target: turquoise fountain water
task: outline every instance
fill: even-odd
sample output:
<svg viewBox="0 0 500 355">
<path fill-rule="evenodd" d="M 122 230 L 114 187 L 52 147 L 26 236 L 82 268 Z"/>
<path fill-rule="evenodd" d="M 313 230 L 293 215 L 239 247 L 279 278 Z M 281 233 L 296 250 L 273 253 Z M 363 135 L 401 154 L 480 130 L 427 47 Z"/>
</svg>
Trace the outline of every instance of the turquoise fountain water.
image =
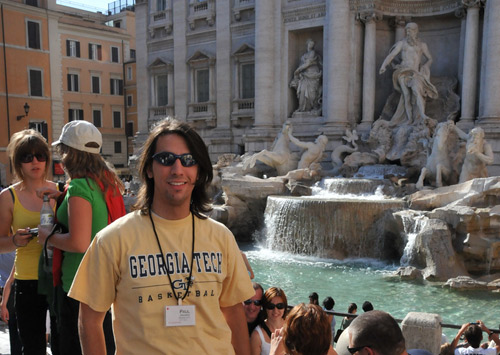
<svg viewBox="0 0 500 355">
<path fill-rule="evenodd" d="M 299 256 L 270 250 L 254 245 L 242 245 L 255 274 L 255 280 L 265 287 L 276 286 L 283 288 L 291 305 L 307 301 L 309 293 L 313 291 L 318 293 L 321 301 L 328 296 L 334 297 L 336 303 L 335 310 L 339 312 L 347 312 L 348 305 L 352 302 L 356 303 L 360 313 L 362 303 L 366 300 L 372 301 L 375 308 L 389 312 L 396 318 L 403 319 L 409 311 L 440 313 L 444 323 L 461 325 L 466 322 L 481 320 L 489 327 L 498 329 L 500 321 L 498 314 L 500 307 L 500 299 L 497 293 L 470 291 L 456 291 L 444 288 L 442 283 L 416 282 L 401 281 L 391 275 L 398 265 L 390 265 L 371 259 L 346 259 L 342 261 Z M 451 341 L 458 330 L 445 328 L 444 332 Z M 336 316 L 338 325 L 342 319 Z"/>
</svg>

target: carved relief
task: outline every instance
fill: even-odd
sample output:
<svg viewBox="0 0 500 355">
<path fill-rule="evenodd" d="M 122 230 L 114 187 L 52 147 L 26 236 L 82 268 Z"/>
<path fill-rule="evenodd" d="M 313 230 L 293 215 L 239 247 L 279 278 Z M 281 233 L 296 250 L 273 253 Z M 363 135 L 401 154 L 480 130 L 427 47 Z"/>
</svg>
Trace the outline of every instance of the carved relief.
<svg viewBox="0 0 500 355">
<path fill-rule="evenodd" d="M 452 12 L 463 5 L 461 0 L 427 0 L 413 1 L 411 2 L 403 0 L 350 0 L 350 7 L 352 11 L 358 11 L 360 12 L 368 10 L 376 10 L 381 12 L 385 15 L 400 15 L 404 14 L 411 15 L 434 15 L 448 13 Z"/>
</svg>

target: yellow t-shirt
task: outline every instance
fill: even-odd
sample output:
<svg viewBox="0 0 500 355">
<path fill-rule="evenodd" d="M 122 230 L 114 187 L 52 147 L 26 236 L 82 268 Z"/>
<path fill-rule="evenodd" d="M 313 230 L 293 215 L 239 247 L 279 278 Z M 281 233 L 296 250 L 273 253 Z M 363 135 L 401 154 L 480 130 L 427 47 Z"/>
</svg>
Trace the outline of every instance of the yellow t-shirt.
<svg viewBox="0 0 500 355">
<path fill-rule="evenodd" d="M 83 259 L 68 295 L 87 304 L 96 311 L 104 312 L 113 304 L 113 326 L 118 354 L 234 354 L 231 342 L 231 332 L 220 309 L 238 304 L 255 294 L 238 247 L 231 232 L 223 225 L 210 219 L 202 220 L 195 217 L 195 250 L 192 276 L 194 280 L 189 289 L 189 295 L 183 300 L 183 305 L 195 305 L 196 326 L 165 327 L 165 306 L 178 304 L 172 294 L 172 290 L 150 219 L 136 211 L 116 221 L 97 234 Z M 192 215 L 180 220 L 167 220 L 153 214 L 153 219 L 174 287 L 182 296 L 186 291 L 192 255 Z"/>
<path fill-rule="evenodd" d="M 22 280 L 38 280 L 38 266 L 39 260 L 42 250 L 42 246 L 38 242 L 38 237 L 34 237 L 25 247 L 19 247 L 16 249 L 15 266 L 15 279 Z M 40 212 L 27 210 L 20 202 L 14 187 L 9 189 L 14 193 L 14 204 L 12 224 L 13 234 L 19 229 L 28 228 L 36 228 L 40 222 Z"/>
</svg>

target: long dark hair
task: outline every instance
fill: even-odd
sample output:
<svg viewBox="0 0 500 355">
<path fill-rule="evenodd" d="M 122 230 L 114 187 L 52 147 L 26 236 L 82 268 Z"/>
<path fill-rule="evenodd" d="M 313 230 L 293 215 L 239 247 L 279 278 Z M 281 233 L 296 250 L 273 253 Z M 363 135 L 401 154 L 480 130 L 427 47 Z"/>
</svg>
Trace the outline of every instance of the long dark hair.
<svg viewBox="0 0 500 355">
<path fill-rule="evenodd" d="M 147 139 L 142 148 L 138 166 L 139 175 L 143 183 L 138 193 L 137 200 L 134 209 L 139 210 L 144 214 L 148 214 L 153 201 L 154 193 L 154 180 L 148 177 L 148 172 L 152 167 L 153 160 L 152 157 L 156 150 L 156 145 L 159 137 L 170 134 L 176 134 L 184 138 L 191 154 L 193 155 L 198 165 L 198 177 L 193 190 L 191 198 L 191 212 L 199 218 L 205 219 L 204 213 L 211 211 L 211 201 L 208 196 L 207 189 L 213 178 L 213 173 L 212 166 L 206 145 L 203 140 L 199 135 L 189 124 L 177 120 L 172 117 L 168 117 L 163 120 L 159 121 L 152 129 Z"/>
</svg>

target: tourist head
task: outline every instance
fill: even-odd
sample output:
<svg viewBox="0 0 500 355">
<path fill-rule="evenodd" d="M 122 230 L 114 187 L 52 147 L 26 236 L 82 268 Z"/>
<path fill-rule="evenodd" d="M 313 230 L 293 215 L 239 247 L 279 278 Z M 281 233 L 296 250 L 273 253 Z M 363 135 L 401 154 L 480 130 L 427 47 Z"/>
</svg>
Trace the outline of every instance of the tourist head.
<svg viewBox="0 0 500 355">
<path fill-rule="evenodd" d="M 374 310 L 363 314 L 355 318 L 347 329 L 349 334 L 349 352 L 352 354 L 368 354 L 370 349 L 372 354 L 379 355 L 399 355 L 405 353 L 405 340 L 398 324 L 394 318 L 386 312 Z"/>
<path fill-rule="evenodd" d="M 355 303 L 350 303 L 350 305 L 348 307 L 348 313 L 355 314 L 357 311 L 357 304 Z"/>
<path fill-rule="evenodd" d="M 50 153 L 48 145 L 44 137 L 38 132 L 32 129 L 27 129 L 13 134 L 7 148 L 7 151 L 14 170 L 14 176 L 16 181 L 22 181 L 29 175 L 30 177 L 44 179 L 47 177 L 50 166 Z"/>
<path fill-rule="evenodd" d="M 372 311 L 374 308 L 371 302 L 367 301 L 365 301 L 362 306 L 363 311 L 365 312 Z"/>
<path fill-rule="evenodd" d="M 189 124 L 177 120 L 171 117 L 165 119 L 160 121 L 152 128 L 146 141 L 143 146 L 139 161 L 139 175 L 144 184 L 140 188 L 137 199 L 136 209 L 140 209 L 144 213 L 148 213 L 153 200 L 155 189 L 155 180 L 152 174 L 153 168 L 153 157 L 157 152 L 157 143 L 160 138 L 170 135 L 174 135 L 181 138 L 191 154 L 197 168 L 197 176 L 191 196 L 191 211 L 200 218 L 204 218 L 200 213 L 205 213 L 211 210 L 209 197 L 207 191 L 213 177 L 213 170 L 207 148 L 203 140 L 199 135 Z M 164 162 L 171 165 L 168 161 L 170 159 L 163 159 Z M 173 163 L 176 164 L 177 160 L 176 158 Z M 184 165 L 184 159 L 180 162 Z"/>
<path fill-rule="evenodd" d="M 280 318 L 284 319 L 287 313 L 287 309 L 288 305 L 287 302 L 287 298 L 284 292 L 281 288 L 275 287 L 271 287 L 265 291 L 263 301 L 263 305 L 266 312 L 266 319 L 276 318 Z"/>
<path fill-rule="evenodd" d="M 285 324 L 282 330 L 283 342 L 288 354 L 326 355 L 329 350 L 332 336 L 330 323 L 326 314 L 318 305 L 301 303 L 295 306 L 289 313 L 285 321 Z"/>
<path fill-rule="evenodd" d="M 454 351 L 455 349 L 452 344 L 448 343 L 444 343 L 446 344 L 442 344 L 440 348 L 440 352 L 439 355 L 454 355 Z"/>
<path fill-rule="evenodd" d="M 323 307 L 327 310 L 332 310 L 335 305 L 335 302 L 333 298 L 329 296 L 323 300 Z"/>
<path fill-rule="evenodd" d="M 247 300 L 243 303 L 245 315 L 247 323 L 251 323 L 255 321 L 258 317 L 261 310 L 263 294 L 263 289 L 261 285 L 255 282 L 252 283 L 255 292 L 254 296 Z"/>
<path fill-rule="evenodd" d="M 316 292 L 312 292 L 309 296 L 309 302 L 310 304 L 314 304 L 319 305 L 319 297 L 317 293 Z"/>
<path fill-rule="evenodd" d="M 481 344 L 481 342 L 483 338 L 482 334 L 482 330 L 480 326 L 476 324 L 470 324 L 467 328 L 464 333 L 465 338 L 469 344 L 471 346 L 474 348 L 478 348 Z"/>
<path fill-rule="evenodd" d="M 71 179 L 92 177 L 97 180 L 101 181 L 105 190 L 111 185 L 115 184 L 123 188 L 123 184 L 113 171 L 111 164 L 106 163 L 100 154 L 102 143 L 102 135 L 92 123 L 82 120 L 68 122 L 63 128 L 60 136 L 58 140 L 52 143 L 60 156 L 65 170 Z"/>
</svg>

